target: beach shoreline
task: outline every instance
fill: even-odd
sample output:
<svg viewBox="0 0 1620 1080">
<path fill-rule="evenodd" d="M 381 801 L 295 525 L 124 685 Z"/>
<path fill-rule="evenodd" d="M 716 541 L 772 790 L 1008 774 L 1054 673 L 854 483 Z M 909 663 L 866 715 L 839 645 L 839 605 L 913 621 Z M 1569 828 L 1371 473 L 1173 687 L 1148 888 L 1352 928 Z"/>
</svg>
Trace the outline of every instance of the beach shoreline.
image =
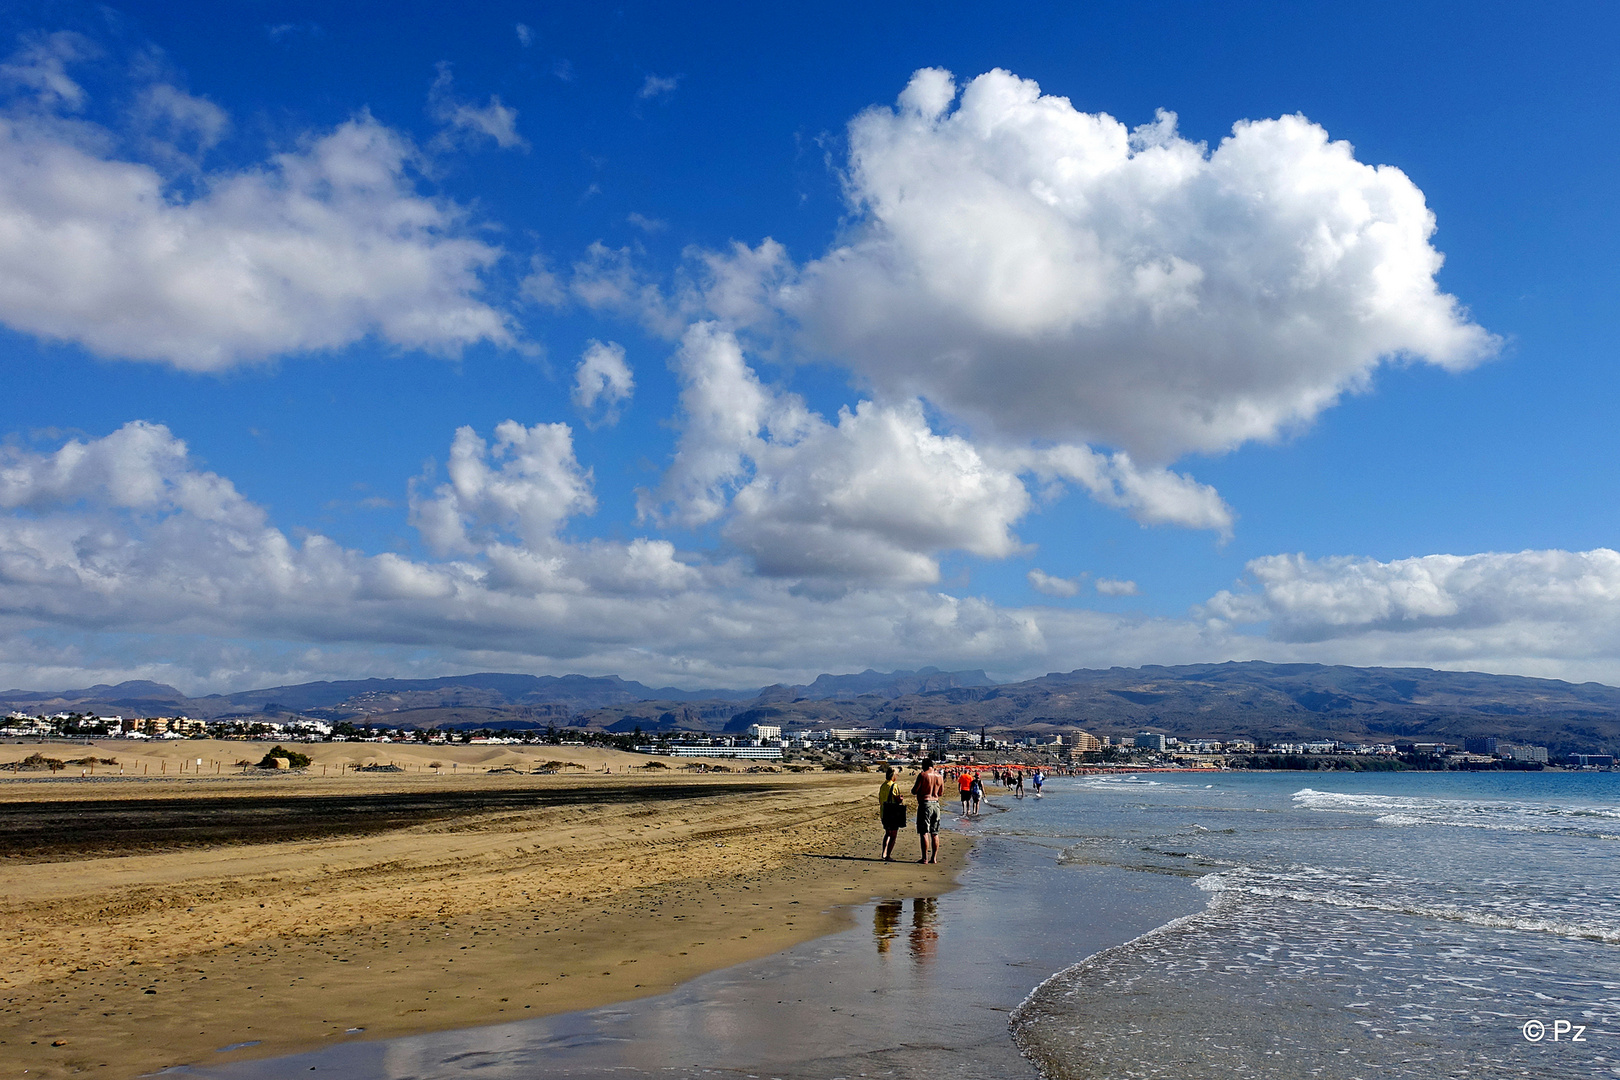
<svg viewBox="0 0 1620 1080">
<path fill-rule="evenodd" d="M 1066 865 L 1060 848 L 1025 831 L 1043 813 L 1038 800 L 1004 800 L 1011 817 L 972 819 L 953 815 L 942 843 L 969 856 L 953 890 L 895 889 L 880 898 L 844 909 L 851 924 L 830 934 L 690 980 L 667 993 L 613 1006 L 383 1041 L 337 1045 L 302 1055 L 194 1070 L 213 1080 L 267 1080 L 314 1071 L 353 1080 L 527 1080 L 537 1075 L 573 1080 L 642 1076 L 694 1080 L 719 1074 L 826 1080 L 867 1075 L 902 1080 L 1040 1080 L 1034 1065 L 1019 1052 L 1008 1026 L 1009 1013 L 1038 985 L 1076 960 L 1131 940 L 1204 907 L 1206 897 L 1190 878 L 1111 867 Z"/>
<path fill-rule="evenodd" d="M 108 785 L 70 780 L 0 784 L 0 802 L 71 816 L 72 803 L 124 803 L 97 813 L 137 817 L 162 803 L 262 798 L 268 789 L 287 802 L 388 794 L 425 807 L 415 818 L 291 839 L 212 840 L 166 850 L 150 838 L 131 852 L 10 850 L 0 862 L 0 922 L 13 945 L 0 968 L 0 1050 L 18 1075 L 57 1077 L 90 1068 L 107 1077 L 133 1076 L 176 1065 L 211 1065 L 304 1052 L 347 1040 L 377 1040 L 562 1013 L 664 993 L 699 975 L 778 952 L 847 927 L 850 908 L 877 896 L 947 892 L 966 856 L 967 843 L 948 843 L 939 866 L 879 862 L 874 776 L 818 773 L 653 776 L 631 773 L 542 776 L 438 771 L 253 780 L 193 779 Z M 473 804 L 447 811 L 443 796 L 472 792 Z"/>
</svg>

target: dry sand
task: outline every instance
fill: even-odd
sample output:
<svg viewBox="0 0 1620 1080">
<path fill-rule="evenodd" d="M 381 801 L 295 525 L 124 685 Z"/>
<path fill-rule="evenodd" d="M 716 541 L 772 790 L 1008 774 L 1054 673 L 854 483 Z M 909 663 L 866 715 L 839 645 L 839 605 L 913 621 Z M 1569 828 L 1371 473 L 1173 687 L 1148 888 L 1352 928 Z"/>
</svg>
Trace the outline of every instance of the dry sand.
<svg viewBox="0 0 1620 1080">
<path fill-rule="evenodd" d="M 655 759 L 675 768 L 693 763 L 691 759 L 656 758 L 604 748 L 533 745 L 455 745 L 433 746 L 416 743 L 369 743 L 365 742 L 285 743 L 286 748 L 311 756 L 310 778 L 343 774 L 358 766 L 396 764 L 406 772 L 431 774 L 436 761 L 444 774 L 512 767 L 525 771 L 555 760 L 579 767 L 566 771 L 625 772 Z M 276 740 L 120 740 L 13 742 L 0 744 L 0 769 L 35 752 L 67 762 L 88 757 L 116 760 L 117 764 L 70 764 L 55 776 L 76 779 L 82 775 L 200 779 L 241 773 L 238 761 L 258 762 L 276 744 Z M 728 760 L 722 763 L 734 769 L 748 765 Z"/>
<path fill-rule="evenodd" d="M 668 990 L 682 981 L 843 927 L 842 906 L 878 896 L 936 895 L 949 887 L 966 845 L 945 840 L 945 862 L 936 867 L 876 862 L 875 775 L 806 774 L 662 775 L 619 771 L 647 758 L 592 750 L 586 764 L 615 771 L 544 776 L 482 772 L 524 749 L 529 762 L 563 757 L 556 748 L 419 748 L 456 771 L 330 775 L 357 744 L 315 745 L 317 766 L 302 776 L 191 778 L 133 780 L 0 779 L 0 805 L 14 821 L 84 809 L 130 822 L 192 804 L 225 821 L 249 803 L 314 811 L 318 837 L 258 842 L 251 827 L 229 843 L 216 836 L 169 848 L 147 835 L 134 854 L 15 848 L 0 864 L 0 1059 L 12 1076 L 132 1076 L 171 1065 L 288 1053 L 348 1038 L 380 1038 L 580 1009 Z M 166 763 L 247 756 L 240 743 L 142 745 Z M 130 762 L 126 744 L 100 744 L 94 754 Z M 377 805 L 389 807 L 385 829 L 365 824 Z M 0 763 L 39 748 L 0 746 Z M 388 761 L 404 748 L 358 745 Z M 901 854 L 914 857 L 915 838 L 902 837 Z"/>
</svg>

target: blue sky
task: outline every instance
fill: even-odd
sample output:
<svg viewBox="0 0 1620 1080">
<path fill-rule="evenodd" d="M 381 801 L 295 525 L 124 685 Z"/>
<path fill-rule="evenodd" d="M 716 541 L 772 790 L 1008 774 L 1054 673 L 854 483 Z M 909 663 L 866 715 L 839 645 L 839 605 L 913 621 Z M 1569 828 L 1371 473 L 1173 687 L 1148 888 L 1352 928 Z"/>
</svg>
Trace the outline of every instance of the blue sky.
<svg viewBox="0 0 1620 1080">
<path fill-rule="evenodd" d="M 490 4 L 448 17 L 437 7 L 263 4 L 8 4 L 0 32 L 0 684 L 39 688 L 146 676 L 199 692 L 318 678 L 498 670 L 621 674 L 657 684 L 742 686 L 870 667 L 981 667 L 1004 679 L 1084 666 L 1256 659 L 1416 665 L 1620 681 L 1614 348 L 1617 16 L 1609 5 L 1130 5 L 814 7 Z"/>
</svg>

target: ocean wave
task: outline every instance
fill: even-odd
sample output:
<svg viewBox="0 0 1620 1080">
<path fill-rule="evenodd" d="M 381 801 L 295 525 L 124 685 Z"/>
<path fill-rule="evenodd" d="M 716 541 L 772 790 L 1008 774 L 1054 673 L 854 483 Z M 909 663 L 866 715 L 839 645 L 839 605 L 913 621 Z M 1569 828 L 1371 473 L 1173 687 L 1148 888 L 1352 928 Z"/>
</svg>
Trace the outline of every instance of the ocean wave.
<svg viewBox="0 0 1620 1080">
<path fill-rule="evenodd" d="M 1511 912 L 1485 906 L 1442 902 L 1403 890 L 1404 883 L 1387 880 L 1354 879 L 1302 868 L 1285 875 L 1243 869 L 1207 874 L 1195 883 L 1199 888 L 1217 895 L 1244 896 L 1452 922 L 1481 928 L 1534 932 L 1620 945 L 1620 919 L 1607 920 L 1584 917 L 1569 911 L 1555 911 L 1538 914 L 1524 909 L 1534 906 L 1520 898 Z"/>
<path fill-rule="evenodd" d="M 1620 833 L 1606 831 L 1602 826 L 1620 824 L 1620 807 L 1585 804 L 1568 804 L 1515 800 L 1459 799 L 1327 792 L 1306 788 L 1292 794 L 1293 803 L 1300 808 L 1317 812 L 1373 815 L 1376 824 L 1401 827 L 1434 825 L 1504 831 L 1573 835 L 1584 838 L 1604 840 L 1620 839 Z"/>
<path fill-rule="evenodd" d="M 1229 898 L 1218 893 L 1208 899 L 1205 910 L 1176 918 L 1126 942 L 1094 953 L 1055 973 L 1033 988 L 1009 1014 L 1008 1023 L 1015 1047 L 1046 1076 L 1049 1070 L 1042 1067 L 1044 1056 L 1041 1049 L 1028 1036 L 1028 1028 L 1033 1020 L 1044 1017 L 1048 1011 L 1045 1002 L 1059 992 L 1059 988 L 1070 985 L 1087 970 L 1120 958 L 1134 954 L 1168 936 L 1184 930 L 1195 930 L 1200 923 L 1208 921 L 1230 902 Z"/>
</svg>

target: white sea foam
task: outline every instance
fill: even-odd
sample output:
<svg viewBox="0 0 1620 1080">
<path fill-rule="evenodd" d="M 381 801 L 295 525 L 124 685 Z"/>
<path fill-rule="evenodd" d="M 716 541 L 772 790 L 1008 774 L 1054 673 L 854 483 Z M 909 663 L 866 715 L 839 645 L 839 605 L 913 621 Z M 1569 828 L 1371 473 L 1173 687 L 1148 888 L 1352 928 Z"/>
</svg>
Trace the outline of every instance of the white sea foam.
<svg viewBox="0 0 1620 1080">
<path fill-rule="evenodd" d="M 1206 875 L 1195 883 L 1200 888 L 1216 894 L 1244 895 L 1298 903 L 1439 920 L 1482 928 L 1537 932 L 1620 945 L 1620 922 L 1543 904 L 1537 905 L 1518 898 L 1503 907 L 1458 903 L 1446 903 L 1422 896 L 1416 888 L 1403 889 L 1388 882 L 1333 880 L 1329 874 L 1313 881 L 1309 875 L 1270 875 L 1243 868 Z"/>
<path fill-rule="evenodd" d="M 1410 827 L 1434 825 L 1510 832 L 1563 833 L 1599 840 L 1620 840 L 1620 833 L 1609 831 L 1620 825 L 1620 807 L 1516 800 L 1457 799 L 1328 792 L 1305 788 L 1293 794 L 1293 801 L 1300 808 L 1319 812 L 1373 815 L 1377 824 L 1398 827 Z"/>
<path fill-rule="evenodd" d="M 1620 869 L 1620 787 L 1608 778 L 1406 774 L 1399 777 L 1331 777 L 1363 791 L 1337 792 L 1278 785 L 1283 776 L 1224 776 L 1210 789 L 1172 782 L 1132 793 L 1116 780 L 1091 786 L 1094 798 L 1074 800 L 1050 826 L 1072 841 L 1059 862 L 1117 865 L 1158 873 L 1196 873 L 1211 902 L 1207 910 L 1075 964 L 1038 987 L 1013 1014 L 1015 1040 L 1049 1080 L 1210 1080 L 1236 1075 L 1289 1080 L 1306 1072 L 1327 1080 L 1380 1077 L 1437 1080 L 1443 1076 L 1585 1078 L 1599 1061 L 1595 1056 L 1548 1058 L 1521 1037 L 1520 1024 L 1560 1009 L 1590 1025 L 1604 1043 L 1620 1033 L 1620 896 L 1612 886 Z M 1606 1056 L 1600 1072 L 1620 1076 Z"/>
</svg>

